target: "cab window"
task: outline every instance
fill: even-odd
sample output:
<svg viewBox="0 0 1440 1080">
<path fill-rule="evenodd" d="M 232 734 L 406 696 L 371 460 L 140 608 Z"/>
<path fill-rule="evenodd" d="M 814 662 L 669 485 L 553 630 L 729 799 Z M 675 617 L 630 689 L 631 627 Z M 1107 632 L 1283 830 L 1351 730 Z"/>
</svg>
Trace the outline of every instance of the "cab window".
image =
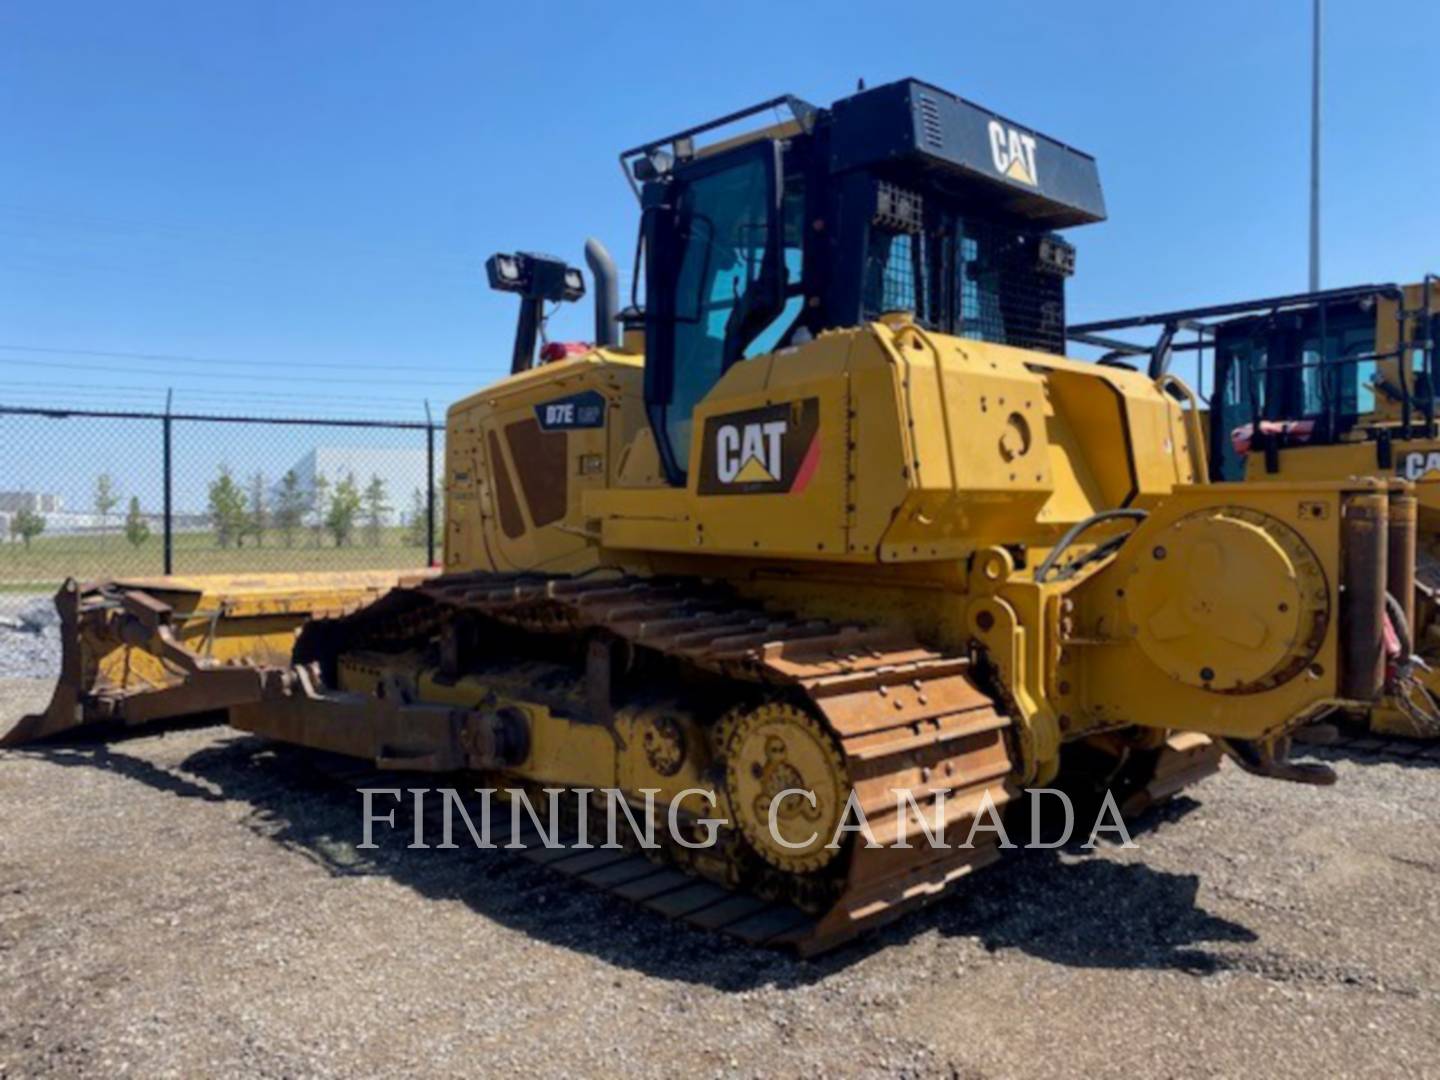
<svg viewBox="0 0 1440 1080">
<path fill-rule="evenodd" d="M 743 356 L 748 358 L 765 354 L 785 343 L 796 326 L 804 309 L 803 276 L 803 248 L 805 213 L 803 176 L 787 173 L 782 208 L 782 267 L 784 275 L 784 304 L 778 316 L 758 333 L 744 349 Z"/>
<path fill-rule="evenodd" d="M 683 246 L 675 288 L 674 368 L 672 395 L 665 407 L 665 431 L 679 468 L 687 470 L 694 408 L 721 376 L 726 364 L 726 344 L 742 314 L 745 299 L 762 275 L 770 228 L 771 181 L 764 160 L 751 155 L 723 169 L 692 179 L 682 190 L 679 205 L 679 239 Z"/>
</svg>

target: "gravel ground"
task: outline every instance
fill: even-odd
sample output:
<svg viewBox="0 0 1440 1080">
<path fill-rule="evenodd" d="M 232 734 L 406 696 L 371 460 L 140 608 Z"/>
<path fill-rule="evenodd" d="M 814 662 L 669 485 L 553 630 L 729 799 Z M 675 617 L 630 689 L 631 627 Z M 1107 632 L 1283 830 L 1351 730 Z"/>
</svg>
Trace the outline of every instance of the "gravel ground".
<svg viewBox="0 0 1440 1080">
<path fill-rule="evenodd" d="M 948 900 L 821 961 L 807 963 L 674 925 L 499 851 L 405 851 L 403 836 L 382 837 L 379 852 L 359 852 L 359 796 L 320 779 L 305 755 L 215 727 L 111 743 L 0 754 L 0 1075 L 359 1075 L 392 1074 L 582 1075 L 1239 1076 L 1440 1075 L 1440 768 L 1334 756 L 1342 783 L 1326 790 L 1261 781 L 1229 769 L 1146 822 L 1133 850 L 1016 853 Z M 0 728 L 48 697 L 45 683 L 0 679 Z"/>
<path fill-rule="evenodd" d="M 59 675 L 61 650 L 58 621 L 52 597 L 0 593 L 0 679 L 46 678 L 53 679 Z"/>
</svg>

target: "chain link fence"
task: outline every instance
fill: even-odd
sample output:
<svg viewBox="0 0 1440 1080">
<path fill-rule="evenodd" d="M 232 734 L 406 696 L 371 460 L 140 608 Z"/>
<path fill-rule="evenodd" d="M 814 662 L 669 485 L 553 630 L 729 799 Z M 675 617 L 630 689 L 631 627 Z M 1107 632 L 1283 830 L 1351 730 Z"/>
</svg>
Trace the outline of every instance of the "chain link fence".
<svg viewBox="0 0 1440 1080">
<path fill-rule="evenodd" d="M 251 572 L 412 569 L 434 564 L 443 516 L 439 471 L 443 457 L 443 427 L 427 422 L 301 419 L 0 407 L 0 610 L 0 620 L 13 621 L 49 598 L 67 576 L 84 580 Z"/>
</svg>

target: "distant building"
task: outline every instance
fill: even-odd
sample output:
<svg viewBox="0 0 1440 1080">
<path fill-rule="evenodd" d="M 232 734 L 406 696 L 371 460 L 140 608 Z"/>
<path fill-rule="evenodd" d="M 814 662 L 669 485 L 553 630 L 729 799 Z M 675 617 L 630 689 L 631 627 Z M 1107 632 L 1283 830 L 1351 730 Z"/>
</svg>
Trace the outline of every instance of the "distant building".
<svg viewBox="0 0 1440 1080">
<path fill-rule="evenodd" d="M 0 513 L 11 515 L 25 511 L 43 514 L 57 513 L 63 511 L 63 500 L 58 494 L 23 491 L 0 491 Z"/>
<path fill-rule="evenodd" d="M 44 535 L 95 533 L 107 529 L 111 532 L 119 531 L 124 519 L 112 514 L 107 524 L 103 522 L 98 514 L 57 511 L 53 512 L 36 511 L 32 511 L 42 517 L 45 523 Z M 22 510 L 0 511 L 0 541 L 7 541 L 13 538 L 12 526 L 16 517 Z"/>
<path fill-rule="evenodd" d="M 97 513 L 65 511 L 63 498 L 58 494 L 28 491 L 0 491 L 0 542 L 13 540 L 12 527 L 18 514 L 29 512 L 45 518 L 45 535 L 88 533 L 99 531 L 106 527 L 114 529 L 121 520 L 113 513 L 105 523 Z"/>
<path fill-rule="evenodd" d="M 302 490 L 308 495 L 313 492 L 316 475 L 325 477 L 332 492 L 337 483 L 351 475 L 362 494 L 375 476 L 383 482 L 390 511 L 385 517 L 387 524 L 401 524 L 409 512 L 415 491 L 425 492 L 427 484 L 427 451 L 423 448 L 317 447 L 292 466 Z M 271 488 L 272 500 L 278 496 L 280 485 L 276 482 Z"/>
</svg>

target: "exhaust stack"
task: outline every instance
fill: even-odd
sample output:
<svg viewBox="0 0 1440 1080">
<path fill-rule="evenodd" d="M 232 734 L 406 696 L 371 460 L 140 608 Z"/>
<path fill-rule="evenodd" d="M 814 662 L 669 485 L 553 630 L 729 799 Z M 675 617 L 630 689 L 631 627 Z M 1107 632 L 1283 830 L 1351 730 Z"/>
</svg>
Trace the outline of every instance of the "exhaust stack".
<svg viewBox="0 0 1440 1080">
<path fill-rule="evenodd" d="M 618 273 L 613 259 L 600 241 L 593 237 L 586 240 L 585 247 L 585 258 L 595 280 L 595 343 L 598 347 L 615 348 L 620 345 L 620 329 L 617 319 L 619 307 L 619 290 Z"/>
</svg>

